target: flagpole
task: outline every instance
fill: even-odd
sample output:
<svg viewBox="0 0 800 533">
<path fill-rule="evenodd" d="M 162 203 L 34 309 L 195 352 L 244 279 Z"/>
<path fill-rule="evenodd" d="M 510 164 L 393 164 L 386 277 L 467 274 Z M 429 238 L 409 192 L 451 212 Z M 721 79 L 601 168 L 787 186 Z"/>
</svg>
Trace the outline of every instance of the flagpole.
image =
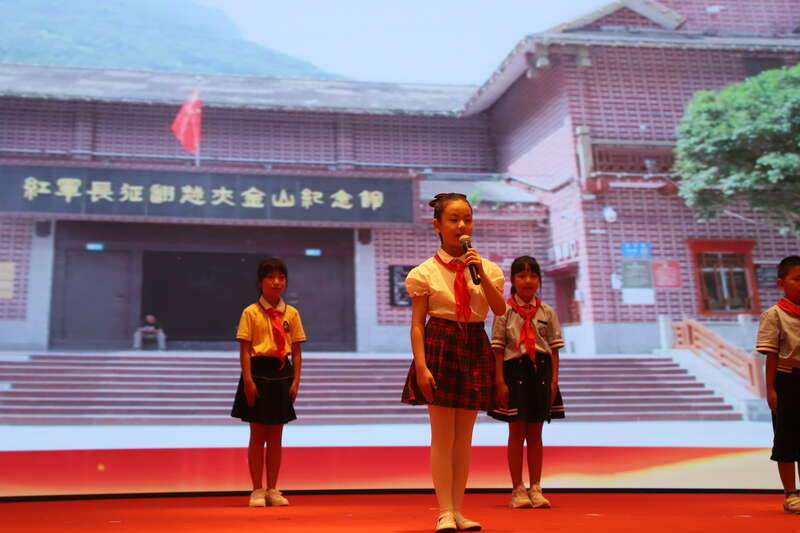
<svg viewBox="0 0 800 533">
<path fill-rule="evenodd" d="M 194 163 L 195 161 L 195 166 L 198 167 L 200 166 L 200 147 L 199 142 L 196 150 L 195 153 Z"/>
</svg>

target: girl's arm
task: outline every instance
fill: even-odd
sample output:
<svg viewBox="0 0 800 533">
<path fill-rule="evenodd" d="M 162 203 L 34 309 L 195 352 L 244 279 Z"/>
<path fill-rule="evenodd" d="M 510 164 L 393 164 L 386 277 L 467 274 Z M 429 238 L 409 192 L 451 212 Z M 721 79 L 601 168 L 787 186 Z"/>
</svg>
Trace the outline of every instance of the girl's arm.
<svg viewBox="0 0 800 533">
<path fill-rule="evenodd" d="M 551 406 L 554 402 L 556 397 L 556 392 L 558 387 L 559 373 L 559 366 L 560 362 L 559 357 L 559 349 L 551 349 L 552 373 L 550 396 L 550 400 Z"/>
<path fill-rule="evenodd" d="M 416 374 L 417 383 L 427 402 L 432 402 L 436 386 L 435 381 L 431 373 L 427 367 L 425 358 L 424 337 L 425 321 L 428 310 L 428 296 L 418 296 L 412 298 L 412 314 L 410 332 L 412 349 Z"/>
<path fill-rule="evenodd" d="M 774 352 L 766 352 L 766 367 L 765 376 L 767 392 L 767 399 L 768 405 L 771 410 L 776 410 L 778 406 L 778 400 L 775 385 L 777 370 L 778 355 Z"/>
<path fill-rule="evenodd" d="M 484 270 L 480 255 L 471 247 L 465 257 L 466 264 L 474 264 L 477 266 L 479 275 L 481 279 L 481 287 L 489 305 L 492 311 L 496 315 L 500 315 L 504 313 L 506 309 L 506 304 L 504 300 L 502 291 L 497 289 L 487 275 Z"/>
<path fill-rule="evenodd" d="M 251 348 L 251 342 L 243 339 L 239 339 L 240 349 L 240 363 L 246 400 L 248 405 L 252 407 L 255 403 L 255 399 L 258 395 L 257 389 L 251 373 L 251 362 L 250 358 Z"/>
<path fill-rule="evenodd" d="M 292 383 L 290 387 L 290 397 L 292 402 L 294 403 L 299 389 L 302 363 L 301 343 L 297 342 L 292 344 L 291 355 L 294 375 Z"/>
<path fill-rule="evenodd" d="M 504 360 L 504 349 L 496 347 L 492 349 L 495 359 L 495 382 L 496 400 L 499 407 L 506 408 L 508 404 L 508 395 L 509 393 L 507 384 L 505 383 L 503 366 Z"/>
</svg>

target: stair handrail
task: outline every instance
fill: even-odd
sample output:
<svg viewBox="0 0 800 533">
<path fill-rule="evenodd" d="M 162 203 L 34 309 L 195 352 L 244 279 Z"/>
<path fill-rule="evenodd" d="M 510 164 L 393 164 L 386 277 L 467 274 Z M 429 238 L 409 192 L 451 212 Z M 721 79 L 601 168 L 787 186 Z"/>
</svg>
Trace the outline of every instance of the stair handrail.
<svg viewBox="0 0 800 533">
<path fill-rule="evenodd" d="M 672 327 L 674 334 L 674 342 L 673 347 L 677 349 L 687 349 L 697 354 L 701 352 L 711 357 L 713 362 L 722 367 L 728 368 L 745 380 L 746 388 L 761 398 L 766 398 L 766 387 L 764 378 L 763 359 L 752 353 L 734 346 L 707 327 L 694 320 L 686 318 L 672 323 Z"/>
</svg>

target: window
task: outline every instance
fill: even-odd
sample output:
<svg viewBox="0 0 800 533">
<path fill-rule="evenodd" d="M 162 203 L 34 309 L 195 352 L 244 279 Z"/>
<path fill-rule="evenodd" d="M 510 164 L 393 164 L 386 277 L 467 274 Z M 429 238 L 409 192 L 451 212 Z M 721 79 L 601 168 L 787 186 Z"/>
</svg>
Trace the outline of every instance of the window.
<svg viewBox="0 0 800 533">
<path fill-rule="evenodd" d="M 750 251 L 755 243 L 751 241 L 690 241 L 690 248 L 694 257 L 700 312 L 702 314 L 746 313 L 758 312 L 759 304 L 754 285 L 754 271 Z"/>
<path fill-rule="evenodd" d="M 747 77 L 754 76 L 765 70 L 777 69 L 784 66 L 783 58 L 779 57 L 749 57 L 744 59 L 744 67 Z"/>
<path fill-rule="evenodd" d="M 735 253 L 712 252 L 698 254 L 697 263 L 700 267 L 700 271 L 702 283 L 701 288 L 705 311 L 750 311 L 753 307 L 749 294 L 744 255 Z"/>
</svg>

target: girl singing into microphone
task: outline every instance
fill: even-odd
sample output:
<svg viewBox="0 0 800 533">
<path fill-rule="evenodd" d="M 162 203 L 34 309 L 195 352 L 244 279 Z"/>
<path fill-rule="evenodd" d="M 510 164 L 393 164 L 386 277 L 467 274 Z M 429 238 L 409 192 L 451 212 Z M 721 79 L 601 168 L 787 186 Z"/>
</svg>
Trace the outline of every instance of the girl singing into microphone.
<svg viewBox="0 0 800 533">
<path fill-rule="evenodd" d="M 440 510 L 435 529 L 437 533 L 481 530 L 480 524 L 463 516 L 461 510 L 468 474 L 473 428 L 478 410 L 487 410 L 493 407 L 493 391 L 502 385 L 503 375 L 496 372 L 495 360 L 483 324 L 490 308 L 496 316 L 504 313 L 506 307 L 503 298 L 504 275 L 498 265 L 481 257 L 474 248 L 465 252 L 459 237 L 473 234 L 472 208 L 465 195 L 454 193 L 437 194 L 429 204 L 433 209 L 433 228 L 439 234 L 441 245 L 435 255 L 410 271 L 406 280 L 407 291 L 412 298 L 411 342 L 414 359 L 409 371 L 402 397 L 403 402 L 416 405 L 427 403 L 431 428 L 431 465 L 433 482 Z M 481 284 L 475 285 L 469 276 L 468 265 L 476 265 Z"/>
</svg>

